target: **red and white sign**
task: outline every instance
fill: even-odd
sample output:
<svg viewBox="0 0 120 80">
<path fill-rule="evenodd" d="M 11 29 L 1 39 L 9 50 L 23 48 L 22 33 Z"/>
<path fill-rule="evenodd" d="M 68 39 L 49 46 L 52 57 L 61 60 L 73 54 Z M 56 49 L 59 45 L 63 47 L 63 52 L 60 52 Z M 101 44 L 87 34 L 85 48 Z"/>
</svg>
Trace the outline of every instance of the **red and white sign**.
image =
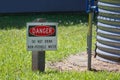
<svg viewBox="0 0 120 80">
<path fill-rule="evenodd" d="M 29 32 L 31 32 L 29 33 L 35 36 L 46 36 L 53 35 L 55 33 L 55 29 L 53 27 L 47 26 L 37 26 L 30 28 Z"/>
<path fill-rule="evenodd" d="M 36 51 L 52 50 L 56 50 L 57 48 L 57 25 L 59 24 L 55 23 L 51 22 L 53 23 L 48 22 L 50 23 L 46 22 L 45 23 L 41 22 L 43 23 L 37 22 L 33 22 L 31 23 L 27 23 L 27 50 Z"/>
</svg>

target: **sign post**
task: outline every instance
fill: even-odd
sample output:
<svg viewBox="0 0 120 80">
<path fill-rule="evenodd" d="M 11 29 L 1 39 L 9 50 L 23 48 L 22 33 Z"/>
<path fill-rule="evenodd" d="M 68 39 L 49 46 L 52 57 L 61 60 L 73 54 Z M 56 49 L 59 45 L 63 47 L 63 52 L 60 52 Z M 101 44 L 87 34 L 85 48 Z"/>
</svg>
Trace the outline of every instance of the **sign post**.
<svg viewBox="0 0 120 80">
<path fill-rule="evenodd" d="M 57 48 L 57 25 L 59 24 L 52 22 L 45 22 L 45 20 L 40 18 L 41 19 L 38 19 L 33 22 L 31 22 L 27 23 L 27 50 L 32 51 L 32 70 L 35 71 L 40 70 L 38 71 L 44 72 L 45 70 L 45 51 L 48 50 L 56 50 Z"/>
<path fill-rule="evenodd" d="M 44 72 L 45 70 L 45 51 L 32 51 L 32 70 L 35 71 L 40 70 L 38 71 Z"/>
<path fill-rule="evenodd" d="M 88 26 L 89 24 L 88 28 L 87 39 L 87 47 L 88 59 L 88 70 L 91 70 L 91 56 L 92 44 L 92 23 L 93 13 L 91 11 L 89 14 L 89 19 Z"/>
<path fill-rule="evenodd" d="M 88 21 L 89 19 L 88 23 L 88 27 L 87 40 L 87 47 L 88 61 L 88 70 L 91 70 L 91 57 L 92 53 L 91 55 L 92 47 L 92 23 L 94 12 L 98 12 L 98 10 L 96 6 L 93 5 L 95 4 L 94 1 L 96 0 L 86 0 L 86 12 L 90 14 L 89 15 Z"/>
</svg>

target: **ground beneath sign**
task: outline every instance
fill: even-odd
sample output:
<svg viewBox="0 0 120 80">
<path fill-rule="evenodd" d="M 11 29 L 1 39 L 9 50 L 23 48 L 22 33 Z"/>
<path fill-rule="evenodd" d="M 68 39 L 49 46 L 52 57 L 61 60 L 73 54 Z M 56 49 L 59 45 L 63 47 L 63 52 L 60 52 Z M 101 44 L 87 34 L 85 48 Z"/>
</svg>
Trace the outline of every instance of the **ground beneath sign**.
<svg viewBox="0 0 120 80">
<path fill-rule="evenodd" d="M 87 53 L 85 52 L 81 53 L 75 55 L 71 55 L 67 58 L 61 61 L 57 62 L 51 62 L 47 63 L 47 67 L 54 69 L 56 69 L 60 71 L 67 71 L 68 69 L 68 71 L 72 70 L 79 71 L 86 71 L 87 69 Z M 114 64 L 101 61 L 95 58 L 94 57 L 92 54 L 92 69 L 95 71 L 107 71 L 120 72 L 120 64 Z"/>
</svg>

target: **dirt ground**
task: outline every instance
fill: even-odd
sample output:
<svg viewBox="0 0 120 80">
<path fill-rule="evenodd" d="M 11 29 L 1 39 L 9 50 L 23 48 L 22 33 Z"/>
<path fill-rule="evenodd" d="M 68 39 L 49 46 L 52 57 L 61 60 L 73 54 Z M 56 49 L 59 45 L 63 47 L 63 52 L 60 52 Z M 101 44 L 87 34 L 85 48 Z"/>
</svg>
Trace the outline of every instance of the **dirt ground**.
<svg viewBox="0 0 120 80">
<path fill-rule="evenodd" d="M 84 53 L 80 53 L 75 55 L 71 55 L 67 58 L 61 61 L 57 62 L 51 62 L 47 63 L 47 67 L 54 69 L 56 69 L 60 71 L 67 71 L 65 70 L 70 71 L 70 70 L 81 71 L 86 71 L 87 69 L 87 53 L 83 52 Z M 91 66 L 92 70 L 97 71 L 108 71 L 112 72 L 110 71 L 116 72 L 120 72 L 120 64 L 118 63 L 119 64 L 105 62 L 103 61 L 97 60 L 99 59 L 94 58 L 93 54 L 92 57 L 92 62 Z"/>
</svg>

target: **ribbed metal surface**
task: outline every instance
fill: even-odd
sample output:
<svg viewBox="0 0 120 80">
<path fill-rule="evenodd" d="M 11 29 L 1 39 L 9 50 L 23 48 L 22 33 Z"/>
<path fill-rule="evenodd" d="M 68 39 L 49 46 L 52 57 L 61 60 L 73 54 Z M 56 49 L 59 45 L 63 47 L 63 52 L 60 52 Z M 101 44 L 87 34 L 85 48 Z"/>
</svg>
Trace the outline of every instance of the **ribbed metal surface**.
<svg viewBox="0 0 120 80">
<path fill-rule="evenodd" d="M 100 0 L 98 3 L 98 8 L 99 12 L 98 19 L 97 27 L 98 25 L 97 32 L 97 39 L 96 48 L 97 58 L 98 58 L 105 61 L 111 62 L 115 62 L 120 63 L 120 0 Z"/>
</svg>

